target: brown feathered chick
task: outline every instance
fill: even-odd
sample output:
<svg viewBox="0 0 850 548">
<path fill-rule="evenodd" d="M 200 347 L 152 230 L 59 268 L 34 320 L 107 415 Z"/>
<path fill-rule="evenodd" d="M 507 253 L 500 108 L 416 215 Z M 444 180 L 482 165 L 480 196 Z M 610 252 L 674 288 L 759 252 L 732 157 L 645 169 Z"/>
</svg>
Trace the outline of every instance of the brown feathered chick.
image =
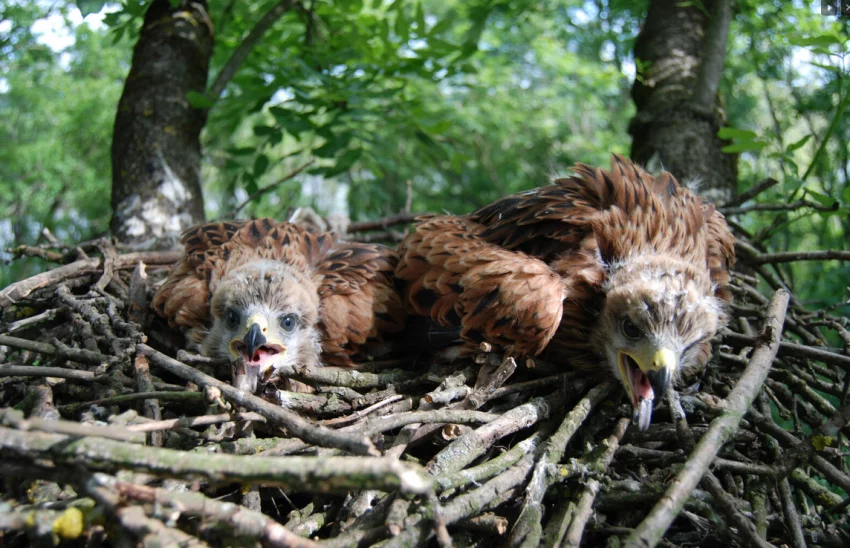
<svg viewBox="0 0 850 548">
<path fill-rule="evenodd" d="M 547 359 L 590 370 L 606 367 L 623 385 L 635 409 L 635 418 L 643 430 L 650 424 L 653 404 L 685 367 L 703 367 L 710 356 L 710 340 L 726 320 L 723 301 L 729 301 L 728 270 L 734 260 L 734 240 L 722 215 L 666 172 L 655 178 L 628 160 L 615 155 L 610 172 L 579 164 L 573 177 L 557 180 L 555 184 L 506 197 L 464 217 L 440 216 L 423 220 L 401 245 L 397 276 L 405 281 L 405 300 L 411 312 L 429 317 L 442 326 L 460 326 L 462 339 L 475 344 L 485 341 L 505 347 L 506 352 L 519 357 L 541 355 Z"/>
<path fill-rule="evenodd" d="M 190 338 L 205 355 L 227 359 L 244 358 L 245 370 L 238 383 L 240 388 L 255 391 L 259 381 L 273 381 L 275 371 L 282 366 L 293 365 L 312 367 L 324 362 L 340 365 L 352 365 L 354 358 L 362 357 L 367 351 L 379 354 L 384 347 L 384 335 L 402 330 L 405 313 L 392 274 L 397 262 L 395 252 L 384 246 L 341 242 L 334 233 L 313 234 L 297 225 L 262 219 L 204 224 L 188 231 L 182 237 L 186 254 L 172 269 L 154 299 L 154 310 L 173 325 L 188 329 Z"/>
</svg>

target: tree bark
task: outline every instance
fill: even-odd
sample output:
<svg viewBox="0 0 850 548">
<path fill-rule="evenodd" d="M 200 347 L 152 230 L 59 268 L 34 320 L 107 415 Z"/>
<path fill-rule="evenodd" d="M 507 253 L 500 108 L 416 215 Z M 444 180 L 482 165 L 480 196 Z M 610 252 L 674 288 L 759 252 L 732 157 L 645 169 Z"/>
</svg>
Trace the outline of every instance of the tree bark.
<svg viewBox="0 0 850 548">
<path fill-rule="evenodd" d="M 722 72 L 729 26 L 732 15 L 732 0 L 704 0 L 705 11 L 693 3 L 686 5 L 678 0 L 651 0 L 645 23 L 635 43 L 637 76 L 631 92 L 638 112 L 631 122 L 629 132 L 633 138 L 631 154 L 633 159 L 645 165 L 656 159 L 682 182 L 700 181 L 700 192 L 715 203 L 726 203 L 737 194 L 737 155 L 720 152 L 725 143 L 716 134 L 726 121 L 725 109 L 717 91 Z"/>
<path fill-rule="evenodd" d="M 206 110 L 191 107 L 186 96 L 191 91 L 204 93 L 214 41 L 212 25 L 205 0 L 183 0 L 175 9 L 169 0 L 154 0 L 148 10 L 134 51 L 132 64 L 117 111 L 112 144 L 112 165 L 113 169 L 111 230 L 120 242 L 137 243 L 180 232 L 204 220 L 203 198 L 200 181 L 201 146 L 199 137 L 206 120 Z"/>
</svg>

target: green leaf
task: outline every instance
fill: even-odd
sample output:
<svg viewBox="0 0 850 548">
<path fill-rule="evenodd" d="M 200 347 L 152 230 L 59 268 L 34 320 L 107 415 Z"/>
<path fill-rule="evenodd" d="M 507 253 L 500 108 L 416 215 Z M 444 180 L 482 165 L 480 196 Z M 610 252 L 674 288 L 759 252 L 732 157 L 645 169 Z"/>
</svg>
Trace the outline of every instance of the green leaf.
<svg viewBox="0 0 850 548">
<path fill-rule="evenodd" d="M 850 185 L 847 185 L 842 194 L 842 198 L 844 203 L 846 204 L 850 204 Z"/>
<path fill-rule="evenodd" d="M 789 37 L 789 43 L 801 47 L 812 47 L 810 46 L 826 47 L 834 45 L 842 45 L 847 40 L 833 33 L 823 33 L 809 36 L 795 35 Z"/>
<path fill-rule="evenodd" d="M 352 165 L 362 156 L 362 149 L 350 149 L 341 156 L 335 165 L 329 168 L 324 175 L 326 177 L 332 177 L 344 172 L 351 168 Z"/>
<path fill-rule="evenodd" d="M 248 194 L 250 196 L 256 193 L 259 189 L 258 185 L 255 179 L 248 173 L 243 173 L 243 180 L 245 183 L 245 190 Z"/>
<path fill-rule="evenodd" d="M 404 14 L 404 9 L 398 9 L 396 15 L 394 30 L 395 33 L 401 40 L 403 44 L 409 40 L 409 33 L 410 29 L 409 24 Z"/>
<path fill-rule="evenodd" d="M 345 2 L 346 6 L 345 6 L 348 12 L 353 14 L 358 13 L 362 10 L 363 6 L 363 0 L 349 0 Z"/>
<path fill-rule="evenodd" d="M 442 20 L 437 21 L 437 23 L 429 30 L 428 34 L 429 38 L 438 36 L 451 28 L 455 22 L 453 18 L 449 16 L 445 16 Z"/>
<path fill-rule="evenodd" d="M 831 197 L 809 189 L 806 189 L 807 194 L 813 198 L 817 202 L 827 207 L 834 207 L 836 204 L 836 200 Z"/>
<path fill-rule="evenodd" d="M 790 193 L 795 191 L 800 188 L 804 185 L 804 181 L 798 177 L 786 176 L 783 184 L 783 188 L 786 193 Z"/>
<path fill-rule="evenodd" d="M 820 63 L 814 62 L 808 62 L 812 65 L 840 75 L 843 71 L 841 67 L 832 65 L 828 65 Z"/>
<path fill-rule="evenodd" d="M 245 156 L 250 155 L 256 152 L 256 147 L 246 146 L 248 147 L 233 147 L 226 150 L 227 153 L 234 156 Z"/>
<path fill-rule="evenodd" d="M 417 28 L 419 36 L 425 35 L 427 27 L 421 1 L 416 4 L 415 20 L 417 24 Z"/>
<path fill-rule="evenodd" d="M 259 137 L 266 136 L 270 136 L 279 130 L 273 126 L 257 125 L 253 127 L 253 134 Z"/>
<path fill-rule="evenodd" d="M 793 143 L 786 148 L 786 153 L 790 153 L 804 146 L 811 138 L 812 134 L 805 135 L 806 136 L 794 143 Z"/>
<path fill-rule="evenodd" d="M 85 17 L 90 14 L 99 13 L 103 8 L 106 3 L 104 0 L 77 0 L 76 4 L 80 11 L 83 17 Z"/>
<path fill-rule="evenodd" d="M 270 108 L 269 111 L 284 130 L 298 140 L 303 132 L 314 130 L 314 125 L 306 115 L 295 111 L 276 106 Z"/>
<path fill-rule="evenodd" d="M 331 158 L 336 156 L 337 152 L 346 146 L 347 142 L 339 137 L 335 137 L 328 141 L 323 145 L 313 151 L 314 155 L 320 158 Z"/>
<path fill-rule="evenodd" d="M 255 160 L 253 168 L 253 175 L 256 179 L 260 177 L 267 171 L 269 164 L 269 158 L 264 154 L 260 154 Z"/>
<path fill-rule="evenodd" d="M 755 132 L 747 130 L 743 130 L 731 127 L 723 127 L 718 132 L 718 137 L 722 139 L 745 140 L 755 140 L 758 136 Z"/>
<path fill-rule="evenodd" d="M 212 107 L 214 103 L 203 93 L 195 91 L 189 91 L 186 95 L 188 101 L 190 105 L 194 108 L 202 109 L 206 109 Z"/>
<path fill-rule="evenodd" d="M 763 141 L 741 141 L 720 148 L 723 153 L 737 153 L 754 151 L 758 151 L 764 148 L 768 144 Z"/>
</svg>

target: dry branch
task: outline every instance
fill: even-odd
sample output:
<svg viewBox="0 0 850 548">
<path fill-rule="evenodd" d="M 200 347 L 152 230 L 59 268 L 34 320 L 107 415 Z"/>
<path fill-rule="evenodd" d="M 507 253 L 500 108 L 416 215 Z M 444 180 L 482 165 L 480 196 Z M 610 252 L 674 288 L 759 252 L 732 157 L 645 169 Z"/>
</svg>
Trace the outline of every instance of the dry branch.
<svg viewBox="0 0 850 548">
<path fill-rule="evenodd" d="M 262 415 L 269 421 L 286 428 L 294 435 L 308 442 L 322 446 L 340 448 L 355 454 L 368 455 L 378 455 L 377 450 L 368 438 L 352 436 L 329 430 L 310 423 L 299 416 L 285 409 L 273 405 L 251 394 L 244 392 L 204 374 L 161 353 L 146 345 L 137 346 L 138 351 L 158 366 L 174 374 L 203 387 L 212 387 L 218 389 L 224 397 L 238 405 Z"/>
<path fill-rule="evenodd" d="M 369 457 L 297 457 L 254 459 L 249 457 L 218 454 L 187 453 L 182 451 L 125 444 L 104 438 L 84 437 L 71 437 L 64 435 L 24 431 L 0 426 L 0 448 L 20 458 L 43 459 L 105 471 L 127 469 L 176 478 L 203 478 L 216 483 L 232 482 L 271 485 L 314 492 L 341 492 L 366 486 L 389 491 L 400 490 L 407 493 L 424 494 L 431 490 L 431 484 L 421 472 L 411 465 L 393 459 Z"/>
<path fill-rule="evenodd" d="M 31 294 L 35 291 L 69 279 L 99 273 L 103 267 L 103 258 L 92 258 L 82 260 L 47 271 L 10 285 L 0 292 L 0 309 L 6 308 Z M 113 269 L 133 269 L 139 261 L 149 265 L 167 265 L 175 262 L 180 258 L 181 252 L 173 252 L 141 252 L 128 254 L 117 257 L 113 265 Z"/>
</svg>

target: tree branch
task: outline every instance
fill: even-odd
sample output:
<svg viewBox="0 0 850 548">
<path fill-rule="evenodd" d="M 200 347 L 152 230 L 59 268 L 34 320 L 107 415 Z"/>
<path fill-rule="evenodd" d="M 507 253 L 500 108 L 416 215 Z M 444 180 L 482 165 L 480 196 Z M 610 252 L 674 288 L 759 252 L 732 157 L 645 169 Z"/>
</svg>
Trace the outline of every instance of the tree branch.
<svg viewBox="0 0 850 548">
<path fill-rule="evenodd" d="M 340 448 L 359 455 L 375 455 L 380 454 L 369 439 L 363 436 L 357 437 L 330 430 L 310 423 L 292 412 L 264 401 L 260 398 L 217 380 L 171 358 L 146 345 L 142 344 L 137 346 L 137 351 L 146 356 L 154 364 L 184 379 L 205 387 L 213 387 L 219 390 L 225 398 L 239 405 L 263 415 L 270 422 L 287 428 L 291 433 L 307 442 L 324 447 Z"/>
<path fill-rule="evenodd" d="M 732 0 L 715 0 L 712 4 L 713 9 L 704 40 L 702 58 L 693 87 L 692 100 L 695 105 L 702 110 L 708 112 L 713 110 L 717 101 L 717 93 L 724 65 L 730 23 L 732 18 Z"/>
<path fill-rule="evenodd" d="M 225 88 L 235 75 L 250 53 L 264 35 L 296 2 L 292 0 L 282 0 L 264 15 L 251 30 L 231 55 L 208 90 L 206 95 L 214 104 L 220 97 Z"/>
</svg>

